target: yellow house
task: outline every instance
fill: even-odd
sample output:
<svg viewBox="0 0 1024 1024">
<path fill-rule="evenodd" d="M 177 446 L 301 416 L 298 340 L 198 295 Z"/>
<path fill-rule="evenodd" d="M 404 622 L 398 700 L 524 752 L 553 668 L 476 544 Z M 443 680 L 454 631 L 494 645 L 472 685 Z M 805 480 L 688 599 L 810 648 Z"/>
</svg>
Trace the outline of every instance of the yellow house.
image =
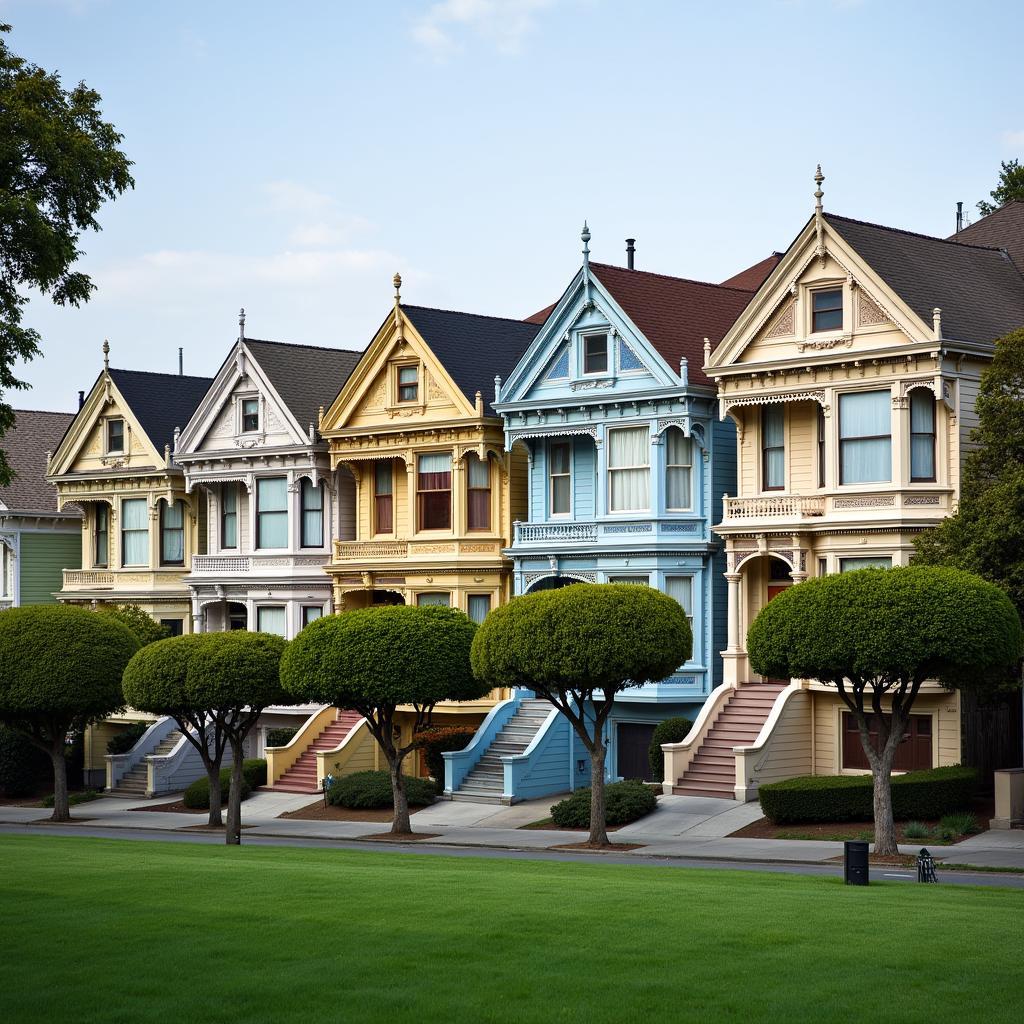
<svg viewBox="0 0 1024 1024">
<path fill-rule="evenodd" d="M 735 421 L 738 440 L 738 494 L 724 497 L 722 522 L 714 528 L 727 547 L 728 639 L 724 659 L 724 685 L 710 697 L 686 742 L 674 745 L 666 757 L 665 789 L 753 798 L 759 784 L 797 775 L 866 771 L 867 766 L 855 725 L 834 689 L 808 680 L 761 680 L 750 669 L 746 650 L 746 632 L 760 609 L 784 588 L 812 576 L 910 563 L 915 537 L 955 510 L 980 375 L 991 358 L 995 339 L 1024 323 L 1024 280 L 1003 250 L 924 236 L 824 212 L 819 169 L 816 211 L 714 353 L 705 371 L 718 385 L 720 414 Z M 897 769 L 925 768 L 961 761 L 959 697 L 931 682 L 922 689 L 897 760 Z"/>
<path fill-rule="evenodd" d="M 109 345 L 104 342 L 104 368 L 49 461 L 47 479 L 58 488 L 58 507 L 77 506 L 83 510 L 81 568 L 65 569 L 58 601 L 75 604 L 132 603 L 178 634 L 191 631 L 189 592 L 183 581 L 193 554 L 201 552 L 204 511 L 199 492 L 185 493 L 182 470 L 173 462 L 172 453 L 177 431 L 187 423 L 212 382 L 206 378 L 123 370 L 109 367 Z M 116 728 L 116 720 L 97 726 L 86 738 L 86 773 L 96 783 L 105 769 L 105 741 Z M 127 719 L 146 717 L 129 712 Z"/>
</svg>

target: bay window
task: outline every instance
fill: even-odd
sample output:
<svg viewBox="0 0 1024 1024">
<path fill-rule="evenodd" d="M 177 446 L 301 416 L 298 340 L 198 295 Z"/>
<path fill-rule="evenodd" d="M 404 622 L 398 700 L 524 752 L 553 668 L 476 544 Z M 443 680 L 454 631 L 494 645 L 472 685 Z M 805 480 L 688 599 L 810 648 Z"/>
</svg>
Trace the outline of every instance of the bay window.
<svg viewBox="0 0 1024 1024">
<path fill-rule="evenodd" d="M 887 390 L 848 393 L 839 395 L 840 481 L 843 484 L 891 481 L 891 392 Z"/>
<path fill-rule="evenodd" d="M 282 606 L 259 606 L 257 610 L 257 631 L 276 635 L 286 637 L 286 608 Z"/>
<path fill-rule="evenodd" d="M 122 566 L 145 566 L 149 564 L 149 546 L 148 509 L 146 499 L 126 499 L 122 502 L 121 514 Z"/>
<path fill-rule="evenodd" d="M 301 532 L 300 545 L 305 548 L 318 548 L 323 546 L 323 489 L 322 484 L 313 484 L 311 480 L 303 478 L 301 482 L 300 500 L 301 504 Z"/>
<path fill-rule="evenodd" d="M 677 426 L 668 428 L 666 439 L 666 508 L 671 511 L 684 511 L 692 508 L 692 449 L 691 442 Z"/>
<path fill-rule="evenodd" d="M 479 624 L 483 622 L 490 610 L 491 606 L 491 595 L 487 594 L 471 594 L 468 598 L 468 614 L 470 619 Z"/>
<path fill-rule="evenodd" d="M 614 428 L 609 431 L 609 507 L 611 512 L 642 511 L 649 509 L 650 447 L 647 427 Z"/>
<path fill-rule="evenodd" d="M 467 481 L 467 504 L 468 518 L 467 525 L 469 530 L 489 530 L 491 521 L 491 497 L 489 460 L 481 460 L 474 454 L 469 454 L 466 459 Z"/>
<path fill-rule="evenodd" d="M 221 549 L 234 549 L 238 547 L 237 530 L 238 484 L 227 483 L 222 485 L 221 496 Z"/>
<path fill-rule="evenodd" d="M 288 503 L 287 480 L 283 477 L 257 479 L 256 485 L 257 515 L 256 545 L 258 549 L 281 548 L 288 548 Z"/>
<path fill-rule="evenodd" d="M 96 568 L 107 568 L 109 564 L 109 523 L 110 507 L 104 503 L 98 503 L 95 508 L 94 517 L 94 540 L 93 563 Z"/>
<path fill-rule="evenodd" d="M 693 611 L 693 578 L 689 576 L 665 577 L 665 590 L 666 594 L 676 600 L 682 607 L 692 627 Z"/>
<path fill-rule="evenodd" d="M 429 593 L 421 593 L 417 595 L 417 606 L 422 607 L 432 606 L 443 607 L 450 607 L 451 601 L 450 593 L 427 592 Z"/>
<path fill-rule="evenodd" d="M 374 532 L 380 534 L 393 532 L 393 469 L 390 461 L 383 460 L 375 463 L 374 470 Z"/>
<path fill-rule="evenodd" d="M 451 454 L 445 453 L 419 455 L 417 466 L 417 488 L 418 526 L 420 530 L 451 529 Z"/>
<path fill-rule="evenodd" d="M 552 515 L 569 515 L 571 510 L 571 446 L 567 441 L 549 444 L 549 467 L 550 511 Z"/>
<path fill-rule="evenodd" d="M 774 404 L 763 407 L 761 420 L 762 476 L 762 490 L 783 490 L 785 483 L 785 411 L 782 405 Z"/>
<path fill-rule="evenodd" d="M 911 463 L 911 482 L 930 482 L 935 480 L 936 405 L 934 395 L 929 391 L 922 389 L 914 389 L 910 395 Z"/>
<path fill-rule="evenodd" d="M 161 501 L 160 508 L 160 559 L 161 565 L 184 565 L 184 501 L 178 500 L 170 504 Z"/>
<path fill-rule="evenodd" d="M 839 559 L 840 569 L 841 574 L 867 568 L 883 568 L 887 569 L 892 567 L 892 562 L 890 557 L 868 556 L 859 556 L 855 557 L 843 557 Z"/>
<path fill-rule="evenodd" d="M 312 622 L 322 617 L 323 613 L 323 608 L 319 605 L 308 605 L 302 607 L 302 626 L 303 628 Z"/>
</svg>

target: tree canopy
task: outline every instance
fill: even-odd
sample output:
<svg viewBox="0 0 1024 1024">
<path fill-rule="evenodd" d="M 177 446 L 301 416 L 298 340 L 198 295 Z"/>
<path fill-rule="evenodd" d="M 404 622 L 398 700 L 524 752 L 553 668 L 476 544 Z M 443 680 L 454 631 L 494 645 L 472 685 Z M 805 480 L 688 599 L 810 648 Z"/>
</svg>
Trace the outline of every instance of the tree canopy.
<svg viewBox="0 0 1024 1024">
<path fill-rule="evenodd" d="M 67 91 L 56 73 L 49 73 L 11 52 L 3 36 L 11 27 L 0 23 L 0 222 L 4 226 L 0 236 L 0 438 L 15 421 L 12 406 L 2 398 L 6 391 L 26 386 L 13 374 L 16 360 L 31 360 L 39 351 L 40 334 L 22 323 L 29 291 L 34 289 L 61 305 L 87 302 L 95 286 L 87 275 L 72 269 L 82 253 L 78 244 L 83 230 L 100 230 L 96 215 L 102 203 L 132 187 L 131 162 L 119 148 L 123 137 L 101 115 L 99 94 L 82 82 Z M 0 487 L 10 482 L 11 468 L 0 449 Z"/>
<path fill-rule="evenodd" d="M 125 625 L 135 634 L 140 643 L 144 646 L 161 639 L 169 637 L 170 633 L 168 629 L 136 605 L 128 604 L 101 606 L 99 613 L 111 616 Z"/>
<path fill-rule="evenodd" d="M 1014 200 L 1024 200 L 1024 167 L 1017 158 L 1002 162 L 998 185 L 990 194 L 992 202 L 982 200 L 977 205 L 980 212 L 984 215 L 992 213 L 1008 202 Z"/>
</svg>

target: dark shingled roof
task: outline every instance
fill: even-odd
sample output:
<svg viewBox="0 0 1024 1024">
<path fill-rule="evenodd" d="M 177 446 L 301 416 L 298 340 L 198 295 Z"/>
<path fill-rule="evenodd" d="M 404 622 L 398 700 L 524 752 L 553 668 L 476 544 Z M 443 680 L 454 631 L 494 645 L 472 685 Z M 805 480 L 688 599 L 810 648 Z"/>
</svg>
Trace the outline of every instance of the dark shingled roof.
<svg viewBox="0 0 1024 1024">
<path fill-rule="evenodd" d="M 303 430 L 311 423 L 315 426 L 318 422 L 320 406 L 329 407 L 361 358 L 362 352 L 245 338 L 245 343 Z"/>
<path fill-rule="evenodd" d="M 54 453 L 75 416 L 73 413 L 15 410 L 15 426 L 0 438 L 0 445 L 16 475 L 8 488 L 0 487 L 0 504 L 14 511 L 57 512 L 57 489 L 45 480 L 47 451 Z"/>
<path fill-rule="evenodd" d="M 916 313 L 925 323 L 931 325 L 934 307 L 942 309 L 942 334 L 948 338 L 986 343 L 1024 325 L 1024 278 L 1007 255 L 998 249 L 965 244 L 859 221 L 826 212 L 826 220 Z"/>
<path fill-rule="evenodd" d="M 773 252 L 771 255 L 743 271 L 721 282 L 721 286 L 745 289 L 756 291 L 764 282 L 782 258 L 783 254 L 779 252 Z"/>
<path fill-rule="evenodd" d="M 185 427 L 213 382 L 210 378 L 110 368 L 109 375 L 154 447 L 162 455 L 164 447 L 174 445 L 174 429 Z"/>
<path fill-rule="evenodd" d="M 595 263 L 590 263 L 590 269 L 673 370 L 678 368 L 681 357 L 687 357 L 689 379 L 692 384 L 714 386 L 703 372 L 705 336 L 709 339 L 714 350 L 754 295 L 752 291 Z"/>
<path fill-rule="evenodd" d="M 1024 200 L 1012 200 L 993 212 L 951 236 L 950 240 L 964 243 L 1001 248 L 1005 250 L 1023 275 L 1024 273 Z"/>
<path fill-rule="evenodd" d="M 528 322 L 403 304 L 402 308 L 416 329 L 462 391 L 469 402 L 474 403 L 477 390 L 482 393 L 486 415 L 497 416 L 490 404 L 494 395 L 494 376 L 506 379 L 537 334 L 537 325 Z"/>
</svg>

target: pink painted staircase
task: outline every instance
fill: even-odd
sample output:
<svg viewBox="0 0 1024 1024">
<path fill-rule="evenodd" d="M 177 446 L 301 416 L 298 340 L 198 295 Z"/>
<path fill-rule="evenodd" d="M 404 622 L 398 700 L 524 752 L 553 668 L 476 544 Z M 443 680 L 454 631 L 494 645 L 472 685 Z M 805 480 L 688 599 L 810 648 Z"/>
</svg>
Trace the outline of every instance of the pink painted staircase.
<svg viewBox="0 0 1024 1024">
<path fill-rule="evenodd" d="M 318 793 L 316 752 L 335 749 L 349 733 L 364 720 L 356 711 L 338 711 L 335 721 L 324 728 L 294 763 L 281 777 L 269 787 L 275 791 L 299 793 Z"/>
<path fill-rule="evenodd" d="M 733 747 L 750 745 L 755 740 L 768 717 L 777 697 L 789 684 L 777 683 L 741 683 L 719 712 L 684 774 L 673 788 L 673 794 L 735 799 L 736 765 Z"/>
</svg>

